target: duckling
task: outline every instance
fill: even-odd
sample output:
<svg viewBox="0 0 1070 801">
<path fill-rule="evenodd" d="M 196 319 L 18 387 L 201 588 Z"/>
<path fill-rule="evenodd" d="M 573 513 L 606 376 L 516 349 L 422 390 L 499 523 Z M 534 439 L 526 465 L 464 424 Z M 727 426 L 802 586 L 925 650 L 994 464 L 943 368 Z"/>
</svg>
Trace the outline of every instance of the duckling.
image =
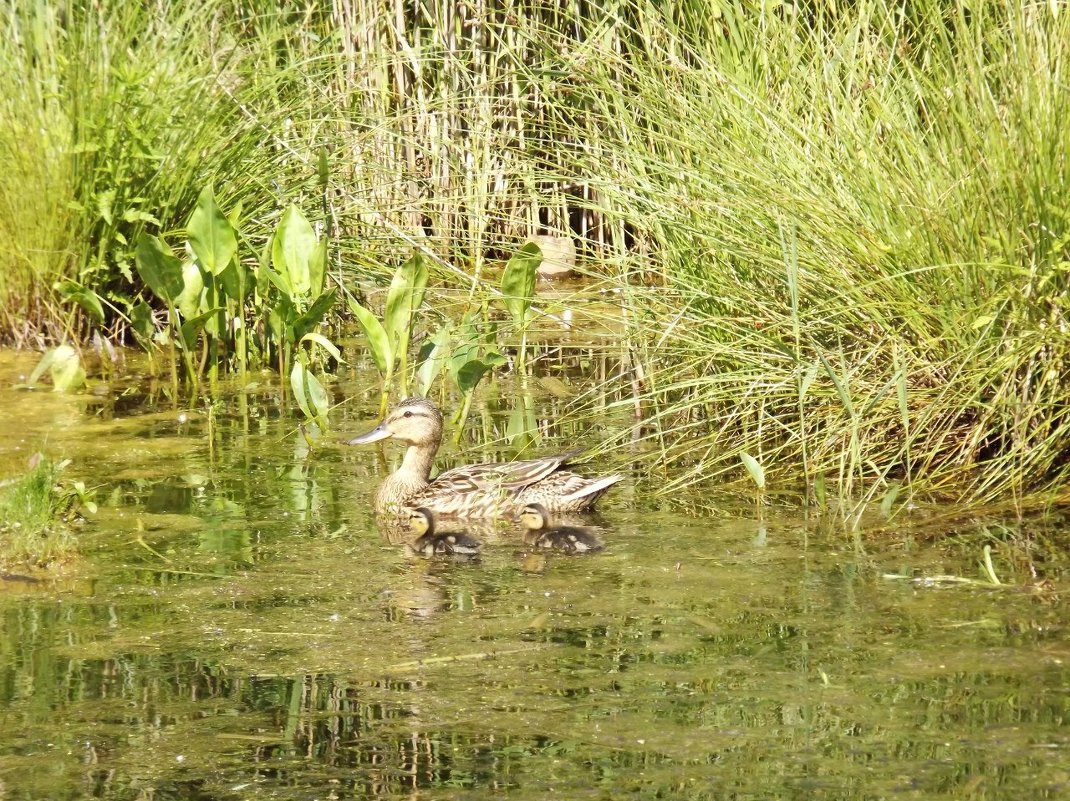
<svg viewBox="0 0 1070 801">
<path fill-rule="evenodd" d="M 410 511 L 409 524 L 410 528 L 418 537 L 407 546 L 416 554 L 431 556 L 439 554 L 468 556 L 478 554 L 483 546 L 480 541 L 462 532 L 436 533 L 434 515 L 429 509 L 421 507 Z"/>
<path fill-rule="evenodd" d="M 539 503 L 530 503 L 524 507 L 519 516 L 519 520 L 525 528 L 525 542 L 535 548 L 559 550 L 566 553 L 584 553 L 599 550 L 604 546 L 589 529 L 572 526 L 551 526 L 551 516 L 547 509 Z"/>
<path fill-rule="evenodd" d="M 614 484 L 623 478 L 618 475 L 590 478 L 562 469 L 577 452 L 507 463 L 485 463 L 462 466 L 446 471 L 431 479 L 430 474 L 443 434 L 443 417 L 436 405 L 426 398 L 413 397 L 405 400 L 392 410 L 376 428 L 347 442 L 351 445 L 366 444 L 393 437 L 409 445 L 402 463 L 395 472 L 382 481 L 377 490 L 374 503 L 377 514 L 405 514 L 405 509 L 423 507 L 436 514 L 476 518 L 515 514 L 531 502 L 539 503 L 553 512 L 587 511 Z"/>
</svg>

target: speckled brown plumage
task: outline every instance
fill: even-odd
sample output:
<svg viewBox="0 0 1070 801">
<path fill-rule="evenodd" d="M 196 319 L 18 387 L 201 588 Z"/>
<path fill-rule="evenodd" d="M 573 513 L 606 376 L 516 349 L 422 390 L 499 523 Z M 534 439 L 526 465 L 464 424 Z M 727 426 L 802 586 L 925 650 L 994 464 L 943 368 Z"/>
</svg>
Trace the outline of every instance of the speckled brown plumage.
<svg viewBox="0 0 1070 801">
<path fill-rule="evenodd" d="M 431 480 L 430 473 L 441 441 L 443 426 L 442 415 L 432 401 L 422 398 L 410 398 L 397 405 L 375 429 L 352 440 L 348 444 L 362 444 L 388 438 L 398 439 L 408 444 L 402 465 L 379 485 L 374 499 L 377 513 L 397 514 L 415 507 L 423 507 L 437 515 L 471 517 L 514 515 L 530 503 L 539 503 L 552 513 L 588 510 L 621 476 L 613 476 L 591 479 L 563 469 L 575 452 L 515 462 L 467 465 L 446 471 Z"/>
</svg>

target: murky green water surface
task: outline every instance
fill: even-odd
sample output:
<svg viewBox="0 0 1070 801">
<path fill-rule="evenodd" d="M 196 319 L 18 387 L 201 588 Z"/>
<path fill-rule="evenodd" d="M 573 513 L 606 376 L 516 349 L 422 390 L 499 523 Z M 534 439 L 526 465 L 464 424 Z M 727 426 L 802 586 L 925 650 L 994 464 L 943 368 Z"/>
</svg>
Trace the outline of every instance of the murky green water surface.
<svg viewBox="0 0 1070 801">
<path fill-rule="evenodd" d="M 978 525 L 956 522 L 954 530 L 855 540 L 836 527 L 770 506 L 760 521 L 750 496 L 701 513 L 704 497 L 646 501 L 631 477 L 604 499 L 595 532 L 606 548 L 579 556 L 527 546 L 518 528 L 483 530 L 480 556 L 417 556 L 378 530 L 369 510 L 374 485 L 398 449 L 324 447 L 309 456 L 271 374 L 251 388 L 221 387 L 214 409 L 175 410 L 164 386 L 133 375 L 76 397 L 10 389 L 33 359 L 0 354 L 0 470 L 8 476 L 36 449 L 74 461 L 68 471 L 96 487 L 100 510 L 80 535 L 83 558 L 55 583 L 5 582 L 0 597 L 0 799 L 481 799 L 691 799 L 1070 798 L 1070 643 L 1067 636 L 1067 527 L 1063 518 L 1023 524 L 987 522 L 1003 589 L 951 582 L 938 576 L 979 577 Z M 483 460 L 509 454 L 477 443 L 515 423 L 517 388 L 503 381 L 487 389 L 473 412 L 471 440 L 444 460 Z M 623 420 L 588 421 L 583 429 L 547 424 L 547 413 L 569 403 L 539 389 L 532 404 L 544 432 L 540 453 L 594 440 Z M 372 423 L 376 382 L 358 371 L 334 389 L 355 398 L 333 414 L 334 436 L 354 435 Z"/>
</svg>

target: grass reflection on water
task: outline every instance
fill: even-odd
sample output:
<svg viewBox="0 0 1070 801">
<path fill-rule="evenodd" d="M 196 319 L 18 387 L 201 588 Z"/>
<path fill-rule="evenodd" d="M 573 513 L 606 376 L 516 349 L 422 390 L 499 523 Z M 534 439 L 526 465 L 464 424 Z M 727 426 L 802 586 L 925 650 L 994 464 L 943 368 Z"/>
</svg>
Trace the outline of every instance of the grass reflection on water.
<svg viewBox="0 0 1070 801">
<path fill-rule="evenodd" d="M 84 535 L 84 579 L 54 588 L 0 595 L 0 750 L 5 798 L 485 798 L 961 798 L 1062 798 L 1069 784 L 1066 617 L 1059 593 L 1066 586 L 1065 525 L 1058 519 L 1013 530 L 1027 546 L 1000 551 L 1001 578 L 1012 587 L 932 586 L 884 578 L 887 574 L 976 576 L 979 545 L 967 538 L 937 546 L 903 539 L 856 548 L 845 537 L 773 508 L 760 523 L 746 500 L 714 517 L 687 513 L 687 496 L 659 506 L 632 499 L 626 489 L 605 499 L 599 533 L 605 551 L 580 556 L 526 546 L 519 527 L 483 532 L 478 559 L 417 556 L 379 534 L 367 508 L 380 471 L 373 451 L 326 449 L 310 458 L 286 436 L 294 424 L 268 394 L 246 397 L 248 415 L 221 415 L 210 447 L 203 422 L 168 423 L 166 407 L 147 407 L 103 420 L 90 414 L 49 441 L 92 466 L 103 510 Z M 35 410 L 8 405 L 22 417 L 21 436 L 48 427 Z M 368 412 L 352 408 L 337 424 L 359 430 Z M 1052 593 L 1025 591 L 1037 577 L 1052 581 Z"/>
</svg>

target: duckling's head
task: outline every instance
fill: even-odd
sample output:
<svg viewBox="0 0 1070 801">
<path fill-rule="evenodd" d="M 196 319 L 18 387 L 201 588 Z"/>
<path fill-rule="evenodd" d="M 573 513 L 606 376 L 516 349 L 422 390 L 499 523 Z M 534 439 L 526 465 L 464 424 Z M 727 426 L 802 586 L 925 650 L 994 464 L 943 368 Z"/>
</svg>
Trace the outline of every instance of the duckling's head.
<svg viewBox="0 0 1070 801">
<path fill-rule="evenodd" d="M 532 503 L 525 506 L 521 512 L 519 517 L 520 521 L 527 529 L 532 531 L 544 529 L 549 523 L 549 514 L 545 507 L 538 503 Z"/>
<path fill-rule="evenodd" d="M 443 417 L 433 402 L 425 398 L 413 397 L 400 402 L 376 428 L 349 441 L 350 445 L 365 444 L 389 438 L 395 438 L 410 445 L 423 446 L 436 446 L 440 443 L 443 429 Z"/>
<path fill-rule="evenodd" d="M 422 507 L 409 511 L 409 525 L 412 531 L 419 536 L 434 534 L 434 520 L 433 513 L 427 508 Z"/>
</svg>

